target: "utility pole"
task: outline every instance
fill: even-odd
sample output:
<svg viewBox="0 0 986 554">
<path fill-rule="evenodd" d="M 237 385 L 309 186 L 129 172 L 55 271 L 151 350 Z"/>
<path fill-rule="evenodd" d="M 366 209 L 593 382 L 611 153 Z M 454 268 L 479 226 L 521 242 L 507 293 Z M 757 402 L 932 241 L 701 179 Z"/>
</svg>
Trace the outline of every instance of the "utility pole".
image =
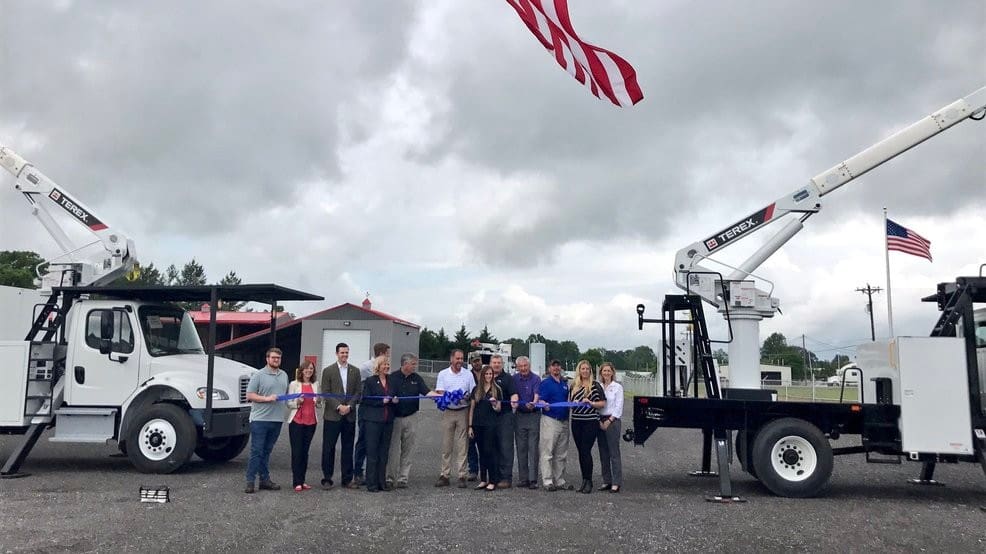
<svg viewBox="0 0 986 554">
<path fill-rule="evenodd" d="M 878 287 L 871 287 L 867 282 L 866 288 L 857 288 L 856 291 L 866 294 L 868 298 L 867 307 L 867 311 L 869 315 L 871 327 L 871 341 L 875 341 L 875 332 L 873 311 L 872 296 L 873 293 L 881 292 L 883 290 Z"/>
<path fill-rule="evenodd" d="M 809 372 L 808 376 L 809 376 L 810 383 L 812 396 L 812 401 L 815 401 L 815 383 L 811 358 L 811 356 L 806 347 L 806 338 L 804 334 L 802 336 L 802 343 L 803 351 L 805 356 L 806 366 Z"/>
</svg>

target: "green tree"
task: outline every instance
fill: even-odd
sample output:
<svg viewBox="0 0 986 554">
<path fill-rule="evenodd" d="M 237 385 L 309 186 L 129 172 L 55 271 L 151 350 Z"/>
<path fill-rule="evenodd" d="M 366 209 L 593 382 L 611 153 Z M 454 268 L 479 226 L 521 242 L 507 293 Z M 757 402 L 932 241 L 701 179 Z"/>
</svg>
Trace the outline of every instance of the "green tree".
<svg viewBox="0 0 986 554">
<path fill-rule="evenodd" d="M 146 266 L 141 266 L 139 270 L 138 275 L 135 279 L 129 280 L 125 277 L 119 277 L 112 282 L 110 286 L 145 286 L 162 285 L 166 284 L 164 276 L 160 270 L 156 268 L 154 264 L 151 263 Z"/>
<path fill-rule="evenodd" d="M 728 354 L 725 350 L 720 348 L 713 352 L 713 356 L 717 362 L 721 365 L 728 365 Z"/>
<path fill-rule="evenodd" d="M 563 361 L 567 361 L 578 362 L 580 351 L 578 346 L 574 341 L 568 340 L 558 342 L 552 341 L 553 345 L 551 357 L 557 358 Z"/>
<path fill-rule="evenodd" d="M 203 266 L 199 264 L 194 258 L 185 264 L 182 269 L 180 275 L 179 284 L 185 286 L 196 286 L 205 285 L 207 282 L 206 274 Z"/>
<path fill-rule="evenodd" d="M 35 281 L 37 277 L 36 270 L 37 266 L 45 261 L 37 253 L 30 251 L 0 251 L 0 285 L 32 289 L 37 288 Z"/>
<path fill-rule="evenodd" d="M 238 285 L 242 284 L 241 278 L 237 275 L 235 271 L 230 271 L 217 283 L 220 285 Z M 241 311 L 246 304 L 246 302 L 223 302 L 223 310 L 234 311 Z"/>
<path fill-rule="evenodd" d="M 511 354 L 514 359 L 523 356 L 529 356 L 529 343 L 523 339 L 517 338 L 511 338 L 502 342 L 511 345 Z"/>
<path fill-rule="evenodd" d="M 657 370 L 657 356 L 651 347 L 644 345 L 635 347 L 632 351 L 626 351 L 625 355 L 626 363 L 625 369 L 636 371 L 649 371 L 653 372 Z"/>
<path fill-rule="evenodd" d="M 436 359 L 441 359 L 443 360 L 448 358 L 451 348 L 451 342 L 445 332 L 443 327 L 441 327 L 436 336 L 436 352 L 435 350 Z"/>
<path fill-rule="evenodd" d="M 592 348 L 580 354 L 577 358 L 586 360 L 591 363 L 593 367 L 597 367 L 605 358 L 605 350 L 600 348 Z"/>
<path fill-rule="evenodd" d="M 164 276 L 164 284 L 171 286 L 199 286 L 207 284 L 204 267 L 193 259 L 185 264 L 179 272 L 174 264 L 168 266 L 165 271 Z M 194 302 L 176 302 L 177 305 L 188 311 L 198 311 L 202 304 Z"/>
<path fill-rule="evenodd" d="M 485 324 L 478 337 L 478 340 L 483 343 L 497 344 L 499 342 L 496 338 L 488 329 L 488 328 Z"/>
<path fill-rule="evenodd" d="M 470 335 L 463 323 L 452 339 L 452 348 L 456 349 L 460 349 L 467 353 L 469 352 L 471 340 Z"/>
</svg>

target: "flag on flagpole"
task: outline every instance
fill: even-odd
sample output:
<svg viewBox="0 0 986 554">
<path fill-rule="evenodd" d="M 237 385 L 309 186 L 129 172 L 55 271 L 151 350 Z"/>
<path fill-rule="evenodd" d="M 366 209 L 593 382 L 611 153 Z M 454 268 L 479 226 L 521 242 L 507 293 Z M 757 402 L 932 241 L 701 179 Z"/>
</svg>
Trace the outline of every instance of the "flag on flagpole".
<svg viewBox="0 0 986 554">
<path fill-rule="evenodd" d="M 930 252 L 931 242 L 909 229 L 888 219 L 887 218 L 886 223 L 887 242 L 886 242 L 888 251 L 891 250 L 898 251 L 925 258 L 932 262 L 932 256 Z"/>
<path fill-rule="evenodd" d="M 631 106 L 642 100 L 643 95 L 637 82 L 635 69 L 625 60 L 611 51 L 592 45 L 580 39 L 574 30 L 568 11 L 567 0 L 507 0 L 533 34 L 546 48 L 554 53 L 556 61 L 577 80 L 588 87 L 593 95 L 599 98 L 605 97 L 617 106 Z"/>
</svg>

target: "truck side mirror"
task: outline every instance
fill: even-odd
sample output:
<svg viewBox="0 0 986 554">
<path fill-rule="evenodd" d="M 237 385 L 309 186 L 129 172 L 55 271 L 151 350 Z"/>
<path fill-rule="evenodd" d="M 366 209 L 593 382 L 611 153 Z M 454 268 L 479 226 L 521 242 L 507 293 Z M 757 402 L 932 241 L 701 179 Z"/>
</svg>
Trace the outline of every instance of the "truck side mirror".
<svg viewBox="0 0 986 554">
<path fill-rule="evenodd" d="M 112 339 L 99 339 L 99 353 L 105 355 L 109 355 L 112 351 Z"/>
<path fill-rule="evenodd" d="M 100 312 L 100 334 L 101 344 L 100 348 L 102 351 L 102 342 L 104 341 L 108 343 L 112 340 L 114 332 L 114 312 L 110 310 L 104 310 Z"/>
</svg>

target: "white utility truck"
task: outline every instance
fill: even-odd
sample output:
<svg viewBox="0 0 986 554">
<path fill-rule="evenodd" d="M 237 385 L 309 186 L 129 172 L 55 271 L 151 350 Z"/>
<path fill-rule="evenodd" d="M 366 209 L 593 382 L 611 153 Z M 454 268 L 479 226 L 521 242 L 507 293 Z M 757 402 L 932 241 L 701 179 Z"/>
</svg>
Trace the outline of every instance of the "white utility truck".
<svg viewBox="0 0 986 554">
<path fill-rule="evenodd" d="M 254 301 L 270 304 L 275 314 L 278 300 L 321 300 L 317 296 L 272 285 L 168 287 L 162 286 L 113 286 L 109 284 L 135 267 L 134 242 L 95 217 L 90 210 L 17 154 L 0 147 L 0 165 L 14 175 L 17 189 L 27 198 L 32 210 L 64 253 L 38 268 L 42 291 L 0 287 L 0 307 L 6 318 L 0 339 L 0 434 L 24 435 L 0 470 L 0 477 L 22 476 L 18 469 L 46 429 L 55 428 L 50 442 L 116 444 L 140 472 L 168 473 L 183 467 L 194 453 L 206 460 L 225 461 L 237 456 L 247 444 L 249 434 L 246 388 L 255 368 L 215 356 L 215 315 L 219 301 Z M 49 200 L 94 233 L 99 240 L 78 249 L 47 210 Z M 212 310 L 208 343 L 204 348 L 190 316 L 173 303 L 181 301 L 209 302 Z M 95 254 L 87 254 L 85 249 L 94 246 Z M 271 342 L 275 339 L 272 317 Z"/>
<path fill-rule="evenodd" d="M 736 454 L 744 470 L 760 480 L 770 491 L 781 496 L 800 497 L 818 495 L 828 483 L 835 455 L 862 453 L 872 463 L 900 463 L 902 458 L 924 463 L 918 483 L 931 484 L 936 463 L 978 462 L 986 473 L 986 320 L 986 275 L 957 277 L 954 281 L 939 284 L 936 294 L 923 300 L 936 303 L 941 314 L 928 337 L 897 337 L 858 348 L 857 368 L 844 371 L 841 385 L 854 376 L 862 391 L 858 402 L 772 402 L 771 392 L 758 388 L 760 355 L 759 322 L 778 313 L 780 304 L 769 281 L 752 272 L 803 228 L 804 221 L 821 210 L 821 197 L 959 123 L 986 118 L 986 86 L 946 106 L 820 174 L 764 208 L 719 231 L 678 251 L 675 260 L 676 283 L 686 294 L 664 296 L 661 319 L 644 318 L 645 306 L 638 304 L 638 326 L 660 322 L 665 346 L 681 326 L 692 325 L 696 373 L 693 390 L 681 395 L 673 368 L 673 352 L 666 346 L 663 396 L 634 396 L 633 427 L 623 438 L 641 445 L 660 427 L 694 428 L 703 430 L 702 469 L 694 475 L 719 475 L 721 493 L 708 498 L 714 501 L 735 502 L 729 477 L 731 434 L 736 433 Z M 787 215 L 798 215 L 735 268 L 710 257 Z M 709 335 L 702 302 L 710 303 L 726 317 L 729 333 L 728 341 L 713 341 Z M 711 342 L 729 342 L 730 388 L 721 389 L 712 356 Z M 829 442 L 843 435 L 859 435 L 861 445 L 835 448 Z M 708 261 L 730 269 L 727 276 L 705 265 Z M 718 459 L 718 474 L 710 468 L 713 443 Z M 699 381 L 704 381 L 704 398 L 699 389 Z"/>
</svg>

